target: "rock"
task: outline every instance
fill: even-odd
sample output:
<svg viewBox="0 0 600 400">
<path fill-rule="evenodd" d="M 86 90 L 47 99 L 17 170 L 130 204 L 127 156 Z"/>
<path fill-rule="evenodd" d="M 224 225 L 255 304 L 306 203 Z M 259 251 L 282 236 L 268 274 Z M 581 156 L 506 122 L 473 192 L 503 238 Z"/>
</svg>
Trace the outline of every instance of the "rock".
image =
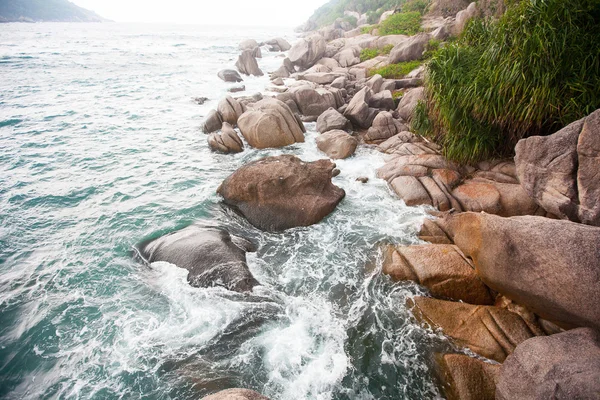
<svg viewBox="0 0 600 400">
<path fill-rule="evenodd" d="M 418 87 L 423 85 L 423 80 L 419 78 L 410 78 L 408 79 L 401 79 L 395 80 L 395 89 L 404 89 Z"/>
<path fill-rule="evenodd" d="M 210 134 L 208 138 L 208 142 L 211 149 L 225 153 L 237 153 L 243 151 L 243 143 L 233 128 L 228 122 L 224 122 L 220 133 L 215 132 Z"/>
<path fill-rule="evenodd" d="M 451 36 L 454 29 L 454 24 L 452 23 L 447 23 L 435 29 L 431 34 L 432 39 L 439 41 L 445 41 Z"/>
<path fill-rule="evenodd" d="M 471 2 L 466 10 L 459 11 L 456 15 L 456 19 L 454 25 L 454 35 L 459 36 L 463 31 L 468 21 L 477 15 L 477 6 L 475 2 Z"/>
<path fill-rule="evenodd" d="M 203 105 L 206 101 L 210 100 L 206 97 L 196 97 L 192 99 L 196 104 L 201 105 Z"/>
<path fill-rule="evenodd" d="M 317 73 L 299 74 L 298 76 L 298 80 L 304 80 L 316 83 L 322 85 L 330 84 L 338 78 L 346 76 L 344 75 L 346 74 L 327 72 L 315 72 Z"/>
<path fill-rule="evenodd" d="M 530 339 L 520 344 L 512 355 L 507 358 L 500 371 L 497 385 L 496 400 L 509 400 L 516 399 L 523 400 L 554 399 L 558 400 L 585 399 L 598 399 L 600 394 L 600 336 L 597 331 L 587 328 L 581 328 L 545 337 L 538 337 Z"/>
<path fill-rule="evenodd" d="M 520 182 L 530 196 L 546 211 L 560 218 L 596 226 L 600 226 L 600 176 L 598 172 L 600 168 L 600 110 L 597 110 L 584 119 L 574 122 L 553 135 L 547 136 L 535 136 L 520 140 L 515 149 L 516 154 L 515 158 L 516 170 Z"/>
<path fill-rule="evenodd" d="M 220 129 L 223 123 L 223 120 L 221 115 L 218 111 L 214 110 L 210 110 L 207 115 L 201 127 L 202 131 L 207 134 L 214 132 Z"/>
<path fill-rule="evenodd" d="M 331 58 L 324 57 L 317 62 L 317 65 L 322 65 L 326 67 L 331 71 L 341 67 L 337 61 L 335 59 Z"/>
<path fill-rule="evenodd" d="M 383 13 L 381 15 L 379 19 L 379 24 L 380 24 L 384 21 L 389 17 L 395 13 L 395 10 L 389 10 L 391 11 L 386 11 Z"/>
<path fill-rule="evenodd" d="M 452 242 L 444 231 L 440 227 L 437 223 L 430 219 L 425 219 L 421 228 L 418 236 L 420 240 L 426 241 L 433 244 L 452 244 Z"/>
<path fill-rule="evenodd" d="M 318 117 L 316 127 L 318 132 L 323 133 L 333 130 L 345 130 L 351 128 L 350 121 L 337 111 L 333 108 L 330 108 L 327 110 Z"/>
<path fill-rule="evenodd" d="M 399 176 L 390 181 L 390 185 L 394 192 L 404 201 L 407 206 L 427 205 L 431 206 L 433 205 L 430 197 L 427 191 L 423 186 L 419 179 L 411 174 L 412 175 L 407 175 Z"/>
<path fill-rule="evenodd" d="M 356 177 L 356 181 L 360 182 L 364 184 L 366 184 L 369 180 L 369 178 L 367 177 L 358 177 L 357 179 Z"/>
<path fill-rule="evenodd" d="M 396 89 L 396 81 L 392 79 L 384 79 L 380 91 L 384 91 L 388 90 L 391 92 L 395 91 Z"/>
<path fill-rule="evenodd" d="M 245 85 L 241 85 L 237 86 L 234 86 L 227 89 L 228 92 L 234 93 L 241 92 L 246 90 Z"/>
<path fill-rule="evenodd" d="M 220 114 L 223 122 L 226 122 L 234 126 L 238 125 L 237 124 L 238 119 L 244 112 L 246 108 L 235 99 L 230 96 L 227 96 L 218 103 L 217 110 Z"/>
<path fill-rule="evenodd" d="M 340 38 L 344 37 L 344 33 L 345 33 L 343 29 L 332 27 L 334 26 L 330 26 L 320 30 L 321 35 L 323 36 L 326 42 L 334 40 Z"/>
<path fill-rule="evenodd" d="M 540 217 L 526 216 L 507 218 L 478 213 L 463 213 L 444 217 L 442 221 L 446 231 L 466 256 L 472 259 L 480 277 L 489 287 L 531 310 L 540 316 L 565 328 L 585 326 L 600 329 L 600 251 L 600 228 Z"/>
<path fill-rule="evenodd" d="M 386 250 L 383 265 L 383 273 L 391 276 L 394 281 L 413 281 L 429 289 L 432 295 L 439 297 L 462 301 L 472 304 L 490 305 L 495 302 L 488 289 L 478 277 L 473 267 L 456 246 L 448 244 L 433 245 L 389 246 Z"/>
<path fill-rule="evenodd" d="M 355 94 L 355 95 L 349 103 L 344 115 L 347 118 L 354 124 L 362 128 L 366 128 L 370 127 L 377 113 L 375 109 L 369 108 L 368 103 L 372 95 L 371 90 L 367 87 L 365 87 Z"/>
<path fill-rule="evenodd" d="M 218 77 L 224 81 L 227 82 L 239 82 L 243 81 L 243 80 L 237 71 L 233 70 L 225 69 L 218 72 Z"/>
<path fill-rule="evenodd" d="M 303 38 L 292 47 L 288 54 L 289 59 L 293 65 L 305 69 L 309 68 L 315 64 L 320 59 L 324 56 L 326 47 L 325 39 L 320 34 L 314 34 L 304 38 Z"/>
<path fill-rule="evenodd" d="M 408 128 L 398 120 L 393 118 L 392 113 L 385 111 L 379 113 L 374 119 L 371 126 L 364 137 L 364 141 L 374 142 L 388 139 L 404 131 L 408 131 Z"/>
<path fill-rule="evenodd" d="M 342 76 L 341 76 L 337 78 L 331 83 L 331 87 L 341 89 L 346 87 L 346 77 Z"/>
<path fill-rule="evenodd" d="M 337 108 L 343 104 L 343 101 L 340 96 L 336 96 L 330 91 L 322 88 L 316 89 L 309 87 L 292 88 L 292 92 L 295 97 L 295 100 L 302 114 L 306 116 L 319 116 L 329 108 Z"/>
<path fill-rule="evenodd" d="M 252 52 L 248 50 L 244 50 L 238 59 L 235 65 L 238 70 L 242 73 L 246 75 L 263 76 L 264 74 L 260 69 L 257 62 L 255 57 Z"/>
<path fill-rule="evenodd" d="M 462 209 L 475 212 L 485 212 L 491 214 L 499 214 L 501 210 L 500 194 L 494 185 L 488 183 L 478 182 L 468 182 L 457 187 L 452 193 L 461 205 Z"/>
<path fill-rule="evenodd" d="M 386 91 L 382 91 L 373 95 L 369 100 L 369 107 L 384 110 L 392 110 L 396 107 L 391 91 L 387 90 Z"/>
<path fill-rule="evenodd" d="M 268 398 L 252 390 L 235 388 L 233 389 L 227 389 L 205 397 L 201 400 L 269 400 Z"/>
<path fill-rule="evenodd" d="M 431 38 L 430 34 L 422 33 L 412 37 L 409 39 L 395 46 L 391 51 L 389 57 L 390 63 L 397 63 L 417 60 L 422 58 L 425 49 Z"/>
<path fill-rule="evenodd" d="M 274 72 L 270 73 L 271 78 L 286 78 L 290 76 L 290 73 L 285 66 L 281 66 L 276 70 Z"/>
<path fill-rule="evenodd" d="M 203 226 L 194 224 L 175 232 L 141 243 L 138 247 L 141 256 L 149 263 L 158 262 L 167 262 L 189 271 L 187 279 L 190 284 L 195 287 L 204 287 L 221 286 L 231 290 L 241 292 L 250 291 L 255 286 L 259 284 L 250 273 L 246 261 L 246 252 L 255 250 L 254 246 L 248 241 L 240 237 L 231 235 L 224 229 Z"/>
<path fill-rule="evenodd" d="M 269 157 L 246 164 L 236 171 L 223 182 L 217 191 L 224 199 L 225 203 L 237 209 L 253 225 L 260 229 L 268 231 L 279 231 L 300 226 L 307 226 L 317 223 L 334 210 L 345 195 L 344 191 L 332 184 L 331 179 L 336 165 L 328 160 L 323 160 L 307 163 L 294 156 L 284 155 L 275 157 Z"/>
<path fill-rule="evenodd" d="M 276 47 L 280 50 L 277 51 L 283 51 L 283 52 L 287 51 L 291 49 L 291 46 L 289 42 L 284 39 L 280 37 L 279 37 L 272 39 L 265 42 L 265 44 L 272 46 L 278 46 Z"/>
<path fill-rule="evenodd" d="M 339 63 L 341 67 L 347 68 L 360 63 L 360 55 L 361 49 L 357 46 L 352 46 L 354 47 L 347 48 L 334 55 L 334 59 Z"/>
<path fill-rule="evenodd" d="M 272 83 L 275 85 L 281 86 L 285 84 L 282 78 L 276 78 L 272 80 Z"/>
<path fill-rule="evenodd" d="M 259 45 L 257 41 L 253 39 L 249 39 L 243 41 L 239 44 L 238 49 L 242 51 L 247 50 L 252 50 L 258 47 L 259 47 Z"/>
<path fill-rule="evenodd" d="M 242 134 L 250 146 L 257 148 L 264 148 L 283 147 L 298 142 L 304 142 L 304 134 L 305 130 L 303 124 L 299 121 L 286 104 L 276 99 L 270 98 L 265 98 L 255 104 L 239 118 L 238 123 L 239 128 Z"/>
<path fill-rule="evenodd" d="M 343 159 L 349 157 L 354 154 L 354 153 L 358 144 L 358 140 L 343 130 L 332 130 L 327 132 L 326 132 L 316 138 L 316 142 L 318 149 L 325 153 L 329 157 L 333 159 Z"/>
<path fill-rule="evenodd" d="M 378 74 L 374 74 L 365 84 L 366 86 L 370 88 L 373 93 L 379 93 L 380 90 L 383 83 L 383 77 Z"/>
<path fill-rule="evenodd" d="M 422 297 L 415 297 L 412 301 L 414 307 L 413 311 L 418 319 L 431 325 L 434 329 L 441 328 L 445 334 L 454 339 L 459 346 L 465 346 L 478 354 L 501 363 L 513 352 L 517 345 L 534 336 L 525 321 L 517 314 L 497 307 L 468 304 Z"/>
<path fill-rule="evenodd" d="M 420 86 L 420 88 L 411 89 L 406 91 L 399 103 L 397 110 L 401 118 L 407 121 L 411 121 L 413 113 L 419 101 L 425 101 L 424 88 Z"/>
<path fill-rule="evenodd" d="M 500 370 L 500 365 L 496 364 L 491 364 L 478 359 L 461 354 L 445 354 L 436 356 L 437 372 L 444 384 L 443 389 L 448 400 L 495 400 L 496 384 Z"/>
</svg>

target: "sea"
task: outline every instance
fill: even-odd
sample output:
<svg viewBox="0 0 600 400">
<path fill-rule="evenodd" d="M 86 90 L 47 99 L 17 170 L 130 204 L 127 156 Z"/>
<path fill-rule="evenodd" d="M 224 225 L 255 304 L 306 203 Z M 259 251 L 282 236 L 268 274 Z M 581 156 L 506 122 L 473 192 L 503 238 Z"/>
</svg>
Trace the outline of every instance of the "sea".
<svg viewBox="0 0 600 400">
<path fill-rule="evenodd" d="M 413 283 L 394 283 L 381 272 L 381 246 L 386 243 L 414 244 L 427 209 L 405 206 L 375 174 L 385 157 L 370 146 L 361 146 L 353 157 L 335 162 L 342 173 L 333 180 L 347 195 L 333 213 L 316 225 L 274 233 L 261 232 L 223 204 L 215 191 L 222 181 L 243 164 L 271 155 L 294 154 L 308 162 L 327 157 L 316 148 L 316 124 L 307 122 L 306 142 L 279 149 L 258 150 L 246 147 L 242 153 L 231 155 L 212 153 L 200 128 L 204 115 L 218 103 L 231 85 L 216 77 L 219 70 L 233 67 L 239 53 L 238 44 L 245 39 L 265 40 L 280 36 L 292 42 L 297 39 L 291 28 L 253 28 L 103 23 L 0 24 L 0 399 L 197 399 L 226 388 L 250 388 L 274 399 L 441 399 L 442 395 L 434 366 L 437 352 L 459 351 L 439 332 L 418 324 L 405 304 L 411 297 L 428 293 Z M 258 252 L 248 254 L 248 266 L 261 285 L 249 294 L 232 293 L 222 288 L 193 288 L 186 281 L 187 271 L 167 263 L 142 264 L 135 256 L 134 245 L 148 238 L 178 230 L 196 221 L 218 225 L 257 244 Z M 235 95 L 268 94 L 269 76 L 243 78 L 246 91 Z M 263 48 L 259 65 L 266 73 L 282 65 L 283 55 Z M 209 99 L 201 106 L 194 99 L 201 97 Z M 370 178 L 366 184 L 357 181 L 358 176 Z"/>
</svg>

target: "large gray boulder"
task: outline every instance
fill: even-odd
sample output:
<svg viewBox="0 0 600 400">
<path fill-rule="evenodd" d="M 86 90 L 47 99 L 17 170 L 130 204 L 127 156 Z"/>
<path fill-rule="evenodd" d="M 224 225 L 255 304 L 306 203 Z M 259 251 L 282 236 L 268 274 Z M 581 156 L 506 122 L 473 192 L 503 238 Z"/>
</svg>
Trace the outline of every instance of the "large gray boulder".
<svg viewBox="0 0 600 400">
<path fill-rule="evenodd" d="M 372 95 L 372 91 L 367 87 L 365 87 L 356 93 L 348 105 L 344 114 L 353 124 L 365 129 L 370 127 L 377 113 L 375 109 L 369 107 L 369 101 Z"/>
<path fill-rule="evenodd" d="M 214 110 L 210 110 L 206 116 L 201 126 L 202 131 L 207 134 L 214 132 L 220 129 L 223 123 L 222 115 L 218 111 Z"/>
<path fill-rule="evenodd" d="M 406 121 L 411 121 L 415 109 L 419 101 L 425 101 L 424 87 L 421 87 L 407 90 L 401 99 L 396 110 L 401 118 Z"/>
<path fill-rule="evenodd" d="M 243 74 L 247 75 L 262 76 L 264 75 L 259 67 L 255 57 L 251 50 L 244 50 L 239 57 L 235 65 L 238 70 Z"/>
<path fill-rule="evenodd" d="M 355 151 L 358 144 L 358 140 L 343 130 L 332 130 L 319 135 L 316 139 L 317 148 L 323 152 L 329 157 L 333 159 L 343 159 L 349 157 L 354 154 Z"/>
<path fill-rule="evenodd" d="M 318 132 L 323 133 L 333 130 L 345 130 L 351 127 L 350 121 L 341 114 L 334 108 L 329 108 L 318 117 L 316 127 Z"/>
<path fill-rule="evenodd" d="M 208 143 L 212 150 L 224 153 L 238 153 L 243 151 L 243 143 L 233 128 L 228 122 L 224 122 L 221 129 L 221 132 L 214 132 L 209 135 L 208 139 Z"/>
<path fill-rule="evenodd" d="M 425 33 L 421 33 L 397 45 L 391 50 L 389 58 L 390 63 L 397 63 L 421 59 L 428 43 L 431 38 L 429 34 Z"/>
<path fill-rule="evenodd" d="M 227 122 L 233 126 L 237 125 L 238 118 L 244 113 L 245 109 L 244 105 L 235 99 L 230 96 L 227 96 L 218 102 L 217 110 L 221 116 L 223 122 Z"/>
<path fill-rule="evenodd" d="M 559 400 L 594 400 L 600 398 L 600 336 L 598 332 L 588 328 L 581 328 L 545 337 L 539 337 L 530 339 L 518 345 L 514 353 L 508 357 L 501 367 L 496 389 L 496 400 L 544 400 L 548 399 Z"/>
<path fill-rule="evenodd" d="M 374 119 L 372 125 L 368 130 L 364 138 L 366 141 L 373 142 L 384 141 L 400 133 L 401 132 L 408 131 L 408 127 L 397 119 L 393 118 L 393 115 L 389 112 L 385 111 L 379 113 Z"/>
<path fill-rule="evenodd" d="M 477 15 L 477 6 L 475 2 L 471 2 L 465 10 L 459 11 L 456 15 L 455 24 L 454 22 L 453 31 L 454 35 L 459 36 L 463 31 L 468 21 L 473 18 Z"/>
<path fill-rule="evenodd" d="M 275 51 L 280 51 L 284 52 L 290 50 L 291 46 L 288 41 L 280 37 L 276 37 L 278 38 L 270 39 L 264 43 L 272 47 L 270 48 Z"/>
<path fill-rule="evenodd" d="M 468 212 L 449 216 L 441 220 L 442 225 L 465 255 L 471 258 L 481 279 L 491 288 L 520 304 L 527 307 L 540 316 L 565 328 L 584 327 L 600 328 L 600 228 L 542 217 L 528 216 L 505 218 L 483 213 Z"/>
<path fill-rule="evenodd" d="M 600 109 L 585 118 L 571 124 L 551 136 L 534 136 L 519 141 L 515 149 L 515 161 L 520 182 L 530 196 L 546 211 L 560 218 L 596 226 L 600 226 Z"/>
<path fill-rule="evenodd" d="M 339 53 L 335 54 L 333 58 L 340 64 L 340 66 L 345 68 L 353 66 L 360 63 L 360 54 L 361 50 L 359 46 L 354 46 L 341 50 Z"/>
<path fill-rule="evenodd" d="M 369 107 L 384 110 L 393 110 L 396 106 L 393 98 L 392 91 L 387 90 L 376 93 L 369 100 Z"/>
<path fill-rule="evenodd" d="M 226 82 L 239 82 L 243 81 L 243 80 L 237 71 L 228 69 L 224 69 L 224 70 L 219 71 L 217 75 L 221 79 Z"/>
<path fill-rule="evenodd" d="M 230 290 L 242 292 L 249 291 L 255 286 L 259 284 L 249 271 L 246 261 L 246 252 L 257 250 L 248 240 L 230 234 L 224 229 L 203 226 L 194 224 L 173 233 L 141 243 L 138 247 L 139 252 L 143 259 L 149 263 L 158 262 L 167 262 L 189 271 L 187 279 L 191 286 L 204 287 L 221 286 Z"/>
<path fill-rule="evenodd" d="M 241 116 L 238 121 L 238 125 L 242 134 L 250 146 L 257 148 L 266 148 L 283 147 L 298 142 L 303 142 L 305 129 L 302 123 L 284 102 L 271 98 L 266 98 L 256 103 Z"/>
<path fill-rule="evenodd" d="M 262 54 L 261 53 L 260 47 L 257 41 L 253 39 L 249 39 L 244 41 L 240 43 L 239 48 L 240 50 L 245 51 L 250 51 L 250 52 L 253 56 L 257 58 L 261 58 Z"/>
<path fill-rule="evenodd" d="M 304 38 L 300 39 L 290 50 L 288 54 L 289 59 L 293 65 L 305 69 L 312 67 L 316 62 L 324 56 L 326 47 L 325 39 L 320 34 L 314 34 Z"/>
<path fill-rule="evenodd" d="M 330 160 L 320 160 L 313 162 L 305 162 L 292 155 L 284 155 L 275 157 L 268 157 L 246 164 L 229 176 L 216 191 L 224 198 L 225 203 L 236 209 L 253 225 L 265 231 L 280 231 L 300 226 L 307 226 L 317 223 L 334 210 L 346 194 L 331 182 L 335 165 Z"/>
<path fill-rule="evenodd" d="M 291 92 L 298 107 L 302 115 L 318 117 L 329 108 L 338 108 L 343 105 L 343 100 L 339 94 L 323 88 L 314 89 L 309 86 L 299 86 L 301 87 L 292 88 Z"/>
<path fill-rule="evenodd" d="M 235 388 L 233 389 L 227 389 L 205 397 L 201 400 L 268 400 L 270 399 L 252 390 L 246 389 Z"/>
</svg>

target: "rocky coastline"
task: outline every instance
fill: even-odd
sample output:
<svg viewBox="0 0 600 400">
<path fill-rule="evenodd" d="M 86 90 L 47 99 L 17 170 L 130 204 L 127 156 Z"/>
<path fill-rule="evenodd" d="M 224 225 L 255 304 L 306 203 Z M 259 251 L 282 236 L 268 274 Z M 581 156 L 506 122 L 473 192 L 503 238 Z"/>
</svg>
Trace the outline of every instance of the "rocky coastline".
<svg viewBox="0 0 600 400">
<path fill-rule="evenodd" d="M 241 43 L 236 69 L 219 71 L 219 77 L 226 82 L 243 83 L 243 75 L 263 76 L 256 59 L 266 50 L 286 53 L 280 68 L 268 72 L 276 95 L 227 96 L 207 115 L 201 126 L 213 151 L 236 154 L 248 146 L 259 149 L 282 147 L 304 141 L 305 122 L 315 122 L 319 135 L 316 144 L 324 159 L 309 163 L 291 155 L 268 157 L 245 165 L 228 177 L 217 190 L 224 202 L 260 230 L 276 232 L 317 223 L 334 211 L 346 194 L 331 182 L 341 172 L 331 160 L 350 158 L 359 146 L 370 146 L 385 154 L 386 162 L 376 174 L 405 205 L 430 207 L 432 217 L 425 220 L 419 234 L 422 244 L 407 246 L 394 243 L 382 244 L 383 270 L 394 281 L 412 281 L 428 289 L 430 297 L 413 297 L 408 304 L 418 322 L 435 330 L 440 329 L 467 353 L 436 355 L 440 385 L 447 399 L 592 399 L 600 397 L 600 162 L 600 109 L 550 136 L 524 138 L 517 144 L 515 159 L 489 160 L 473 165 L 460 165 L 445 158 L 439 145 L 411 131 L 411 119 L 419 101 L 424 100 L 425 68 L 418 67 L 399 80 L 369 74 L 376 67 L 421 59 L 431 40 L 443 41 L 459 34 L 468 20 L 479 13 L 474 2 L 451 18 L 433 17 L 423 20 L 424 32 L 413 36 L 365 34 L 340 20 L 322 30 L 305 32 L 294 46 L 279 37 L 260 44 L 253 39 Z M 222 286 L 242 293 L 259 284 L 246 267 L 246 252 L 254 250 L 250 243 L 223 230 L 195 225 L 139 246 L 145 261 L 168 261 L 190 270 L 190 284 L 197 286 Z M 205 399 L 264 399 L 262 395 L 246 389 L 231 389 L 211 395 Z M 361 50 L 393 46 L 388 54 L 360 62 Z M 208 260 L 210 264 L 198 269 L 199 262 Z"/>
</svg>

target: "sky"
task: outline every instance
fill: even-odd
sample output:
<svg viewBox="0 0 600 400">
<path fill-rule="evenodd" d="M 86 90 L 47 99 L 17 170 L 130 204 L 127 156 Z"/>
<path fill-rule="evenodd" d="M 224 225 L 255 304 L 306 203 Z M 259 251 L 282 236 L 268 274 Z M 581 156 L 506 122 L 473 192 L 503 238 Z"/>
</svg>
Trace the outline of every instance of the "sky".
<svg viewBox="0 0 600 400">
<path fill-rule="evenodd" d="M 227 25 L 260 26 L 290 26 L 295 27 L 305 22 L 315 9 L 326 3 L 329 0 L 304 0 L 296 1 L 274 0 L 69 0 L 78 5 L 94 11 L 103 17 L 119 22 L 146 22 L 153 23 L 162 22 L 192 24 Z"/>
</svg>

